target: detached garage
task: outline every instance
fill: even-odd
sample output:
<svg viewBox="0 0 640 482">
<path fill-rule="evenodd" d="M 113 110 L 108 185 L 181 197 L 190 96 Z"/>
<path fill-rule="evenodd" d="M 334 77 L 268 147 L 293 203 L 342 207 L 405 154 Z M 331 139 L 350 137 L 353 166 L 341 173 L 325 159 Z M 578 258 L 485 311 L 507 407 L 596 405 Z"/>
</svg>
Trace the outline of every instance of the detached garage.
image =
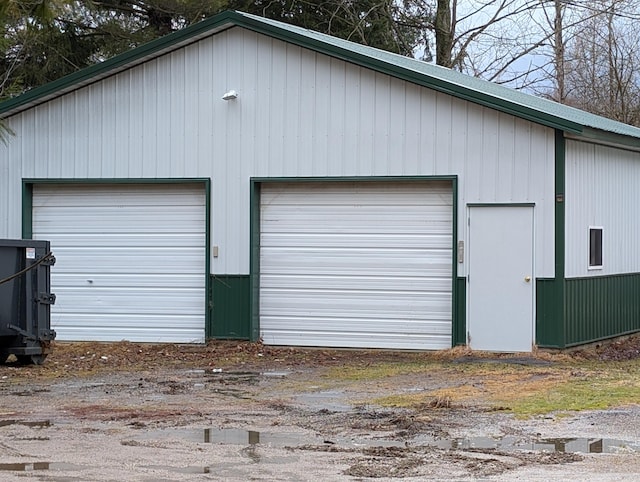
<svg viewBox="0 0 640 482">
<path fill-rule="evenodd" d="M 0 148 L 0 238 L 47 238 L 57 259 L 51 282 L 58 299 L 52 310 L 52 325 L 60 339 L 201 342 L 210 338 L 252 339 L 279 345 L 428 349 L 467 345 L 476 350 L 529 351 L 535 346 L 561 348 L 640 331 L 640 219 L 633 210 L 640 202 L 640 129 L 615 122 L 439 67 L 300 28 L 238 12 L 227 12 L 0 104 L 0 115 L 16 135 Z"/>
</svg>

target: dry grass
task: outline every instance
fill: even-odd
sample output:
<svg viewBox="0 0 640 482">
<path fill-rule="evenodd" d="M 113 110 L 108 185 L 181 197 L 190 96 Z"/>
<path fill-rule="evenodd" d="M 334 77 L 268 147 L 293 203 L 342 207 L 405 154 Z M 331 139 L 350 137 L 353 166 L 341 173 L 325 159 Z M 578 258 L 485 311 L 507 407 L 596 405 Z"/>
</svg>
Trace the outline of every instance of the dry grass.
<svg viewBox="0 0 640 482">
<path fill-rule="evenodd" d="M 460 406 L 507 407 L 519 416 L 556 411 L 604 408 L 637 402 L 640 398 L 640 337 L 631 338 L 569 353 L 538 351 L 525 356 L 474 352 L 463 346 L 436 352 L 404 352 L 381 350 L 341 350 L 270 347 L 260 343 L 217 341 L 202 345 L 150 344 L 122 342 L 116 343 L 54 343 L 53 352 L 42 366 L 19 366 L 11 363 L 0 367 L 0 374 L 6 381 L 43 378 L 82 377 L 100 373 L 125 372 L 140 372 L 178 369 L 232 367 L 250 370 L 293 369 L 317 370 L 312 377 L 314 385 L 330 387 L 367 386 L 374 399 L 365 402 L 389 406 L 414 407 L 422 410 Z M 419 391 L 406 392 L 407 388 L 419 386 Z"/>
</svg>

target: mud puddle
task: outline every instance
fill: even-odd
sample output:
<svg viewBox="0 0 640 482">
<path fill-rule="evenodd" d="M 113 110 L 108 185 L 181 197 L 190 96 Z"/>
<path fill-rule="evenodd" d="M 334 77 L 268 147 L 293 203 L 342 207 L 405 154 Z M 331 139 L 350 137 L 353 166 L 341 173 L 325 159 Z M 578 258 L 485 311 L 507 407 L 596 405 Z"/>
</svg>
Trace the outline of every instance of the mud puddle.
<svg viewBox="0 0 640 482">
<path fill-rule="evenodd" d="M 187 377 L 194 380 L 191 386 L 193 390 L 200 391 L 207 390 L 217 394 L 243 400 L 252 399 L 251 395 L 241 388 L 234 388 L 238 386 L 255 386 L 265 379 L 279 379 L 284 378 L 291 374 L 291 371 L 266 371 L 262 372 L 244 371 L 226 371 L 222 369 L 212 368 L 214 369 L 193 369 L 186 372 Z"/>
<path fill-rule="evenodd" d="M 504 452 L 529 451 L 533 452 L 562 453 L 640 453 L 640 443 L 613 439 L 583 438 L 573 438 L 537 439 L 524 440 L 518 437 L 508 436 L 502 438 L 478 437 L 448 439 L 421 435 L 406 440 L 335 437 L 326 437 L 295 433 L 264 432 L 249 430 L 228 428 L 224 429 L 207 428 L 205 429 L 164 429 L 151 431 L 136 440 L 178 439 L 198 443 L 227 444 L 251 446 L 260 445 L 282 448 L 294 448 L 300 446 L 319 445 L 336 445 L 357 448 L 380 447 L 430 447 L 448 450 L 494 450 Z"/>
<path fill-rule="evenodd" d="M 0 422 L 0 427 L 4 427 L 14 425 L 20 425 L 35 428 L 41 428 L 50 427 L 52 424 L 50 420 L 45 420 L 31 421 L 15 419 L 2 419 Z"/>
<path fill-rule="evenodd" d="M 48 462 L 44 462 L 40 461 L 38 462 L 28 462 L 6 463 L 0 463 L 0 471 L 14 471 L 25 472 L 45 470 L 56 471 L 75 471 L 83 469 L 84 467 L 68 463 Z"/>
<path fill-rule="evenodd" d="M 640 443 L 613 439 L 585 438 L 578 437 L 574 438 L 559 438 L 523 440 L 517 437 L 507 436 L 502 438 L 480 437 L 449 439 L 436 439 L 432 437 L 418 436 L 411 441 L 411 445 L 422 445 L 433 446 L 444 449 L 459 450 L 495 450 L 503 452 L 528 451 L 536 452 L 557 453 L 618 453 L 622 452 L 633 453 L 640 452 Z"/>
</svg>

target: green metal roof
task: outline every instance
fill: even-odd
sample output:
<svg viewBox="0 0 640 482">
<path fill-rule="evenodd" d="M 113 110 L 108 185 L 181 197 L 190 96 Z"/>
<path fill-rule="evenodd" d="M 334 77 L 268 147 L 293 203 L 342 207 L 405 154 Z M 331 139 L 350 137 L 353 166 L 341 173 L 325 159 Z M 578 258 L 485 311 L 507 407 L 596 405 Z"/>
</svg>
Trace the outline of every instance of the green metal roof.
<svg viewBox="0 0 640 482">
<path fill-rule="evenodd" d="M 538 123 L 572 133 L 623 143 L 640 148 L 640 129 L 499 85 L 431 64 L 280 22 L 244 13 L 228 11 L 220 14 L 100 63 L 34 89 L 24 94 L 0 103 L 0 116 L 6 117 L 141 63 L 228 28 L 238 26 L 405 80 Z"/>
</svg>

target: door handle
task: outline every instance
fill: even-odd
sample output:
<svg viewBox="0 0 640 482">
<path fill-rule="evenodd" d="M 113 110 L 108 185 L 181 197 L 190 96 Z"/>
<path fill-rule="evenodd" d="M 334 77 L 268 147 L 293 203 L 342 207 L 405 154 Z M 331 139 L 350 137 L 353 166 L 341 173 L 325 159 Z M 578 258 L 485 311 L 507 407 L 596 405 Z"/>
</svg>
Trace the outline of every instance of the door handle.
<svg viewBox="0 0 640 482">
<path fill-rule="evenodd" d="M 529 283 L 531 280 L 531 276 L 525 276 L 524 279 L 525 282 Z"/>
</svg>

